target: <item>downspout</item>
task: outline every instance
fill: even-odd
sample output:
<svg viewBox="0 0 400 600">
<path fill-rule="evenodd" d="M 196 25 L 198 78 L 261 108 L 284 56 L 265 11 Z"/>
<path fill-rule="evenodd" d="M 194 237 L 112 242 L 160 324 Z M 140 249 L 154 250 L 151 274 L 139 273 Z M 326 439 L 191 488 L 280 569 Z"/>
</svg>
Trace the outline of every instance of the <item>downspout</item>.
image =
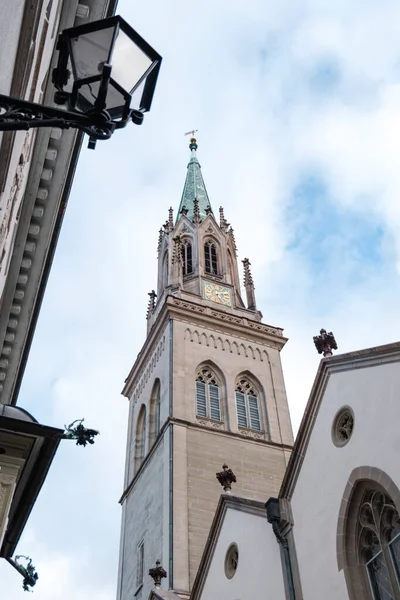
<svg viewBox="0 0 400 600">
<path fill-rule="evenodd" d="M 173 424 L 170 422 L 169 429 L 169 567 L 168 571 L 169 577 L 169 588 L 173 590 Z M 170 353 L 169 360 L 169 418 L 172 418 L 173 408 L 173 321 L 171 318 L 169 322 L 170 330 L 169 349 Z"/>
<path fill-rule="evenodd" d="M 290 556 L 288 541 L 286 537 L 282 535 L 280 527 L 281 523 L 281 514 L 280 512 L 279 499 L 271 497 L 265 504 L 268 522 L 272 525 L 272 528 L 277 540 L 281 547 L 284 559 L 284 565 L 285 577 L 287 585 L 289 600 L 296 600 L 295 588 L 294 587 L 292 566 Z"/>
</svg>

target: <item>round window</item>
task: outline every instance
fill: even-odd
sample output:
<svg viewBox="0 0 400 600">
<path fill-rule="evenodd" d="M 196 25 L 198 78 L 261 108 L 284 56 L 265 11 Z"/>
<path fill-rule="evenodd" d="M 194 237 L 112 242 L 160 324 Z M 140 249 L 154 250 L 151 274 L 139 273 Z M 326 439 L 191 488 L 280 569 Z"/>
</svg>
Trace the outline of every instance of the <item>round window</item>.
<svg viewBox="0 0 400 600">
<path fill-rule="evenodd" d="M 232 579 L 235 574 L 237 569 L 239 556 L 237 544 L 233 543 L 229 547 L 226 553 L 225 560 L 225 574 L 228 579 Z"/>
<path fill-rule="evenodd" d="M 347 444 L 351 437 L 353 432 L 354 426 L 354 415 L 353 411 L 350 407 L 346 406 L 339 410 L 334 419 L 332 427 L 332 439 L 334 444 L 338 447 L 342 447 Z"/>
</svg>

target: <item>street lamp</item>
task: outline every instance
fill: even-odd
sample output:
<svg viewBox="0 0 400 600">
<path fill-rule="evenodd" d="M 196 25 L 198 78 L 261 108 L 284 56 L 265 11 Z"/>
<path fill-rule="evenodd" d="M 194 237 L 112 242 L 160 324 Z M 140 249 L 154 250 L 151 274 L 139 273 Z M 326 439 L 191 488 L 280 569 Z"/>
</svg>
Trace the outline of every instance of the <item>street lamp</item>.
<svg viewBox="0 0 400 600">
<path fill-rule="evenodd" d="M 77 128 L 89 135 L 89 148 L 94 148 L 97 140 L 109 139 L 114 131 L 123 127 L 130 121 L 138 125 L 142 123 L 145 112 L 150 110 L 152 100 L 162 59 L 160 55 L 119 16 L 113 17 L 64 30 L 59 36 L 57 47 L 59 54 L 57 67 L 53 71 L 52 80 L 56 90 L 54 97 L 54 103 L 67 108 L 54 108 L 0 95 L 0 131 L 28 130 L 33 127 L 42 127 Z"/>
</svg>

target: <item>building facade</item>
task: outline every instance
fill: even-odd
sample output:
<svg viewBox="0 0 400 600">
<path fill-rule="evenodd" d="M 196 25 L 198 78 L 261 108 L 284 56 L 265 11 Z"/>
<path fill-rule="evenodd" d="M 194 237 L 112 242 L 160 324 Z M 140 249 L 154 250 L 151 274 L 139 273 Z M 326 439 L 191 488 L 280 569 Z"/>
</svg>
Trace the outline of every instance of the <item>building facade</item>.
<svg viewBox="0 0 400 600">
<path fill-rule="evenodd" d="M 175 222 L 172 209 L 159 234 L 157 292 L 151 291 L 147 317 L 147 338 L 125 383 L 123 393 L 130 401 L 124 492 L 122 498 L 122 526 L 117 600 L 148 597 L 152 584 L 148 572 L 158 558 L 168 572 L 162 587 L 189 598 L 221 491 L 215 475 L 226 461 L 238 478 L 237 490 L 250 499 L 263 498 L 278 493 L 291 451 L 293 439 L 279 353 L 286 342 L 282 329 L 263 324 L 257 307 L 249 260 L 243 260 L 246 303 L 242 299 L 234 233 L 220 208 L 218 220 L 212 209 L 196 154 L 197 142 L 193 137 L 190 143 L 191 156 L 179 210 Z"/>
<path fill-rule="evenodd" d="M 82 135 L 75 130 L 47 129 L 0 133 L 0 557 L 10 559 L 13 555 L 20 536 L 44 481 L 60 440 L 61 430 L 39 424 L 34 417 L 15 405 L 64 215 L 81 146 Z M 54 87 L 51 81 L 51 74 L 57 59 L 56 44 L 59 33 L 66 28 L 103 18 L 113 13 L 117 2 L 113 0 L 87 0 L 83 3 L 73 0 L 4 0 L 0 5 L 0 94 L 53 106 Z"/>
<path fill-rule="evenodd" d="M 15 404 L 29 351 L 44 291 L 51 266 L 79 155 L 83 134 L 71 129 L 43 128 L 45 129 L 0 133 L 0 404 Z M 87 0 L 83 3 L 73 0 L 5 0 L 0 7 L 0 93 L 6 95 L 53 106 L 54 87 L 51 80 L 52 69 L 56 65 L 57 55 L 55 48 L 59 33 L 64 29 L 104 18 L 115 12 L 116 0 Z"/>
<path fill-rule="evenodd" d="M 344 600 L 398 600 L 400 596 L 400 480 L 397 452 L 400 436 L 396 423 L 399 412 L 400 368 L 400 342 L 323 359 L 320 364 L 279 495 L 266 501 L 265 513 L 270 529 L 262 525 L 253 529 L 254 516 L 248 511 L 233 520 L 223 506 L 234 506 L 246 501 L 242 498 L 221 499 L 193 589 L 191 600 L 229 599 L 250 600 L 258 589 L 265 589 L 265 596 L 280 600 Z M 237 559 L 232 573 L 226 570 L 231 544 L 237 545 Z M 268 549 L 268 555 L 262 569 L 257 569 L 258 547 Z"/>
</svg>

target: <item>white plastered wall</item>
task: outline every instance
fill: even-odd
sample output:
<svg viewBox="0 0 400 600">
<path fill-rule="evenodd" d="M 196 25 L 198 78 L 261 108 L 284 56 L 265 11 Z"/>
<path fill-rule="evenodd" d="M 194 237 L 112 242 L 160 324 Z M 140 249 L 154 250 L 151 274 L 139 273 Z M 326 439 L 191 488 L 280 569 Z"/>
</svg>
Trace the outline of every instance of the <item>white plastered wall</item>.
<svg viewBox="0 0 400 600">
<path fill-rule="evenodd" d="M 347 597 L 347 590 L 343 573 L 338 571 L 336 553 L 336 535 L 339 509 L 346 484 L 353 469 L 360 466 L 376 467 L 386 472 L 400 488 L 400 475 L 398 449 L 400 445 L 399 412 L 400 368 L 398 362 L 331 374 L 319 411 L 292 500 L 292 508 L 295 522 L 294 533 L 304 598 L 308 600 L 341 600 Z M 337 412 L 345 404 L 354 410 L 355 420 L 353 435 L 346 446 L 339 448 L 333 444 L 331 436 L 332 423 Z"/>
<path fill-rule="evenodd" d="M 221 529 L 204 587 L 199 600 L 249 600 L 260 597 L 270 600 L 284 600 L 285 596 L 282 570 L 279 547 L 271 527 L 266 518 L 238 510 L 228 508 Z M 239 555 L 238 567 L 236 573 L 232 579 L 228 579 L 225 575 L 224 563 L 227 550 L 232 543 L 237 543 Z"/>
</svg>

